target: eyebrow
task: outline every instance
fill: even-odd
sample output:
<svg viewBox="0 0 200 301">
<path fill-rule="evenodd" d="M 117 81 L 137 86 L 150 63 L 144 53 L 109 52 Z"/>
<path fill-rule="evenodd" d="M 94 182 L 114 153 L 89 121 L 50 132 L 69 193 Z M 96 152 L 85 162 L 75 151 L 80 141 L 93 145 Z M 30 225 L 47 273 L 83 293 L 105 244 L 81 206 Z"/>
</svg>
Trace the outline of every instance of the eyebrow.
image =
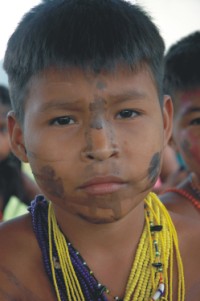
<svg viewBox="0 0 200 301">
<path fill-rule="evenodd" d="M 81 105 L 82 102 L 83 104 L 83 99 L 73 100 L 60 100 L 52 99 L 47 102 L 41 105 L 40 110 L 40 112 L 43 112 L 55 110 L 55 109 L 59 110 L 79 110 Z M 113 93 L 107 94 L 109 95 L 105 97 L 109 99 L 114 103 L 117 103 L 136 99 L 134 100 L 142 99 L 146 98 L 147 94 L 145 93 L 134 90 L 128 90 L 117 94 Z"/>
<path fill-rule="evenodd" d="M 109 95 L 109 97 L 112 101 L 116 103 L 130 100 L 138 100 L 143 99 L 147 97 L 147 95 L 146 93 L 134 90 L 127 90 L 129 91 L 125 91 L 117 94 L 114 93 Z"/>
<path fill-rule="evenodd" d="M 200 112 L 200 107 L 192 107 L 188 109 L 187 108 L 184 112 L 184 115 L 186 115 L 197 112 Z"/>
<path fill-rule="evenodd" d="M 79 108 L 82 101 L 80 100 L 75 101 L 61 100 L 51 99 L 51 100 L 41 105 L 40 110 L 42 112 L 58 109 L 63 110 L 71 109 L 70 110 L 76 109 L 77 110 Z"/>
</svg>

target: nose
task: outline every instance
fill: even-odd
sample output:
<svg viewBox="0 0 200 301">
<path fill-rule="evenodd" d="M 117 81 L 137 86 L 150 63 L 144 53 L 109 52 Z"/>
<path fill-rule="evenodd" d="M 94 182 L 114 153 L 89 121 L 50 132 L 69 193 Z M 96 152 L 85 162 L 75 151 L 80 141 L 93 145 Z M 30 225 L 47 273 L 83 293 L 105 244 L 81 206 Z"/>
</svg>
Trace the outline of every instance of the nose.
<svg viewBox="0 0 200 301">
<path fill-rule="evenodd" d="M 85 159 L 90 160 L 103 161 L 115 156 L 117 156 L 119 152 L 119 150 L 117 146 L 114 142 L 114 136 L 112 132 L 113 131 L 108 131 L 107 127 L 103 127 L 99 129 L 97 128 L 91 128 L 85 136 L 86 140 L 86 147 L 83 151 L 82 154 Z"/>
</svg>

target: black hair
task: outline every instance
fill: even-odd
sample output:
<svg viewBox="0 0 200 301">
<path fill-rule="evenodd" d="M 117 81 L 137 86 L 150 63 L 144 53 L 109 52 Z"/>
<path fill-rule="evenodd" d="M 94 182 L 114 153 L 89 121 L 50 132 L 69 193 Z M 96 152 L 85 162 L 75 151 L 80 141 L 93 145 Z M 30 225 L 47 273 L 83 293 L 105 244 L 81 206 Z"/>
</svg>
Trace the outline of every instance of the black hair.
<svg viewBox="0 0 200 301">
<path fill-rule="evenodd" d="M 11 102 L 9 94 L 9 91 L 7 87 L 3 85 L 0 85 L 0 105 L 11 106 Z"/>
<path fill-rule="evenodd" d="M 164 92 L 171 95 L 174 103 L 176 99 L 175 94 L 177 92 L 186 91 L 200 87 L 200 31 L 195 31 L 180 40 L 176 43 L 171 46 L 166 54 L 164 62 Z M 176 102 L 175 105 L 176 108 Z"/>
<path fill-rule="evenodd" d="M 149 67 L 154 79 L 159 95 L 161 90 L 163 70 L 163 63 L 164 43 L 157 28 L 146 13 L 138 6 L 123 0 L 55 0 L 53 1 L 45 1 L 32 9 L 26 14 L 9 40 L 4 62 L 4 67 L 8 75 L 9 81 L 12 104 L 18 118 L 23 120 L 23 102 L 28 89 L 29 80 L 35 75 L 50 67 L 62 68 L 71 67 L 76 67 L 91 71 L 98 72 L 102 70 L 112 71 L 118 63 L 124 64 L 132 70 L 145 64 Z"/>
</svg>

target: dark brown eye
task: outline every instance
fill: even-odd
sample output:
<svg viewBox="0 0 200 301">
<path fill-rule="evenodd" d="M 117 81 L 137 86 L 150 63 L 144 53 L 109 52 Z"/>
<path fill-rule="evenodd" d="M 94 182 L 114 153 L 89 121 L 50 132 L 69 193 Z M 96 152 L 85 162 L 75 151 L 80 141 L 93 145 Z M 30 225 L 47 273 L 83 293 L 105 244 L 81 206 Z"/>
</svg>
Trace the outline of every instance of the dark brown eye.
<svg viewBox="0 0 200 301">
<path fill-rule="evenodd" d="M 117 114 L 117 118 L 123 119 L 132 118 L 136 117 L 138 114 L 139 113 L 131 109 L 126 109 L 121 111 Z"/>
<path fill-rule="evenodd" d="M 190 125 L 200 125 L 200 118 L 196 118 L 190 121 Z"/>
<path fill-rule="evenodd" d="M 69 116 L 63 116 L 55 118 L 51 121 L 52 126 L 53 125 L 62 125 L 60 126 L 64 125 L 68 125 L 76 123 L 75 122 L 73 118 Z"/>
</svg>

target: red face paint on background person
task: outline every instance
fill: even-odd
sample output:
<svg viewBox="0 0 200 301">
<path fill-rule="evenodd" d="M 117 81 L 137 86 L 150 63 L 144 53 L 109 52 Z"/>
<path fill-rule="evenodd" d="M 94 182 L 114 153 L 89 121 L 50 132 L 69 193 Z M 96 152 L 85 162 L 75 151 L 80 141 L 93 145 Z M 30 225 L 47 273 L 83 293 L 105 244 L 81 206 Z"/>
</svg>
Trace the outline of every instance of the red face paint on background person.
<svg viewBox="0 0 200 301">
<path fill-rule="evenodd" d="M 189 92 L 182 92 L 176 93 L 176 103 L 177 101 L 176 110 L 176 114 L 174 122 L 174 126 L 173 135 L 175 143 L 189 170 L 193 171 L 198 176 L 200 182 L 200 89 L 196 89 Z"/>
</svg>

